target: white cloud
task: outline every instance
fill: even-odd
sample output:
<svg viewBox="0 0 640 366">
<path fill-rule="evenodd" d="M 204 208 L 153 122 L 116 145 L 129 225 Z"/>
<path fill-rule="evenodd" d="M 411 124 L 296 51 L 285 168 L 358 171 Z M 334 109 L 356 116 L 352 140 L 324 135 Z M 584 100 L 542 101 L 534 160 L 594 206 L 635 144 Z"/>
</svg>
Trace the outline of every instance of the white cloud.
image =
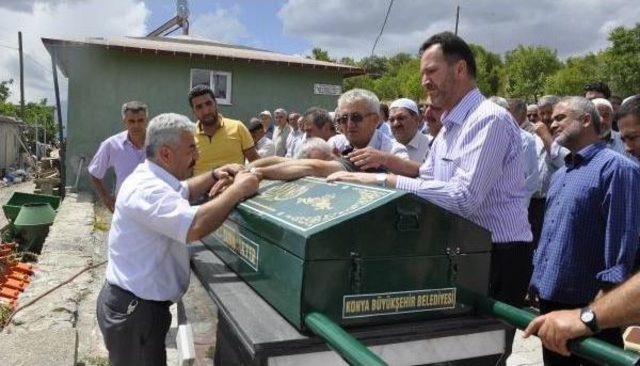
<svg viewBox="0 0 640 366">
<path fill-rule="evenodd" d="M 206 12 L 195 16 L 190 27 L 190 33 L 196 36 L 202 37 L 206 39 L 223 43 L 236 44 L 247 40 L 249 34 L 246 28 L 238 18 L 240 10 L 237 6 L 230 9 L 220 8 L 213 12 Z"/>
<path fill-rule="evenodd" d="M 613 0 L 605 2 L 597 0 L 540 0 L 536 1 L 480 0 L 462 0 L 459 33 L 467 41 L 479 44 L 494 52 L 503 53 L 521 44 L 530 45 L 542 45 L 557 49 L 559 56 L 563 57 L 596 51 L 607 46 L 607 33 L 612 27 L 620 25 L 633 26 L 640 18 L 640 8 L 635 0 Z M 327 49 L 332 57 L 350 56 L 357 58 L 369 55 L 384 18 L 389 1 L 349 0 L 289 0 L 277 13 L 283 24 L 285 35 L 303 37 L 315 47 Z M 396 0 L 393 6 L 384 32 L 376 49 L 377 55 L 390 55 L 401 51 L 415 53 L 421 44 L 428 36 L 441 31 L 454 29 L 456 1 L 426 1 Z"/>
<path fill-rule="evenodd" d="M 141 0 L 124 0 L 46 1 L 35 0 L 28 9 L 24 6 L 16 7 L 0 6 L 0 19 L 4 20 L 0 28 L 0 45 L 17 47 L 17 31 L 22 31 L 25 57 L 25 93 L 27 101 L 36 101 L 42 98 L 47 98 L 50 104 L 54 99 L 50 57 L 42 43 L 41 38 L 81 39 L 94 36 L 143 36 L 146 32 L 145 21 L 149 14 L 149 10 Z M 17 50 L 2 47 L 0 51 L 0 80 L 14 79 L 10 101 L 16 102 L 19 100 L 19 63 Z M 64 88 L 60 91 L 66 93 Z"/>
</svg>

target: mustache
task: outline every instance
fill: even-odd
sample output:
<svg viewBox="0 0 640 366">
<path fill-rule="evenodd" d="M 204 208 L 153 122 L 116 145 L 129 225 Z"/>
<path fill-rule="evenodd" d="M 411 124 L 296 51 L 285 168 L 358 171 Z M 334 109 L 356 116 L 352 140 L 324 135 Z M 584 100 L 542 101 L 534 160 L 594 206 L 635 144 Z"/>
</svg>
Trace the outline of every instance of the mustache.
<svg viewBox="0 0 640 366">
<path fill-rule="evenodd" d="M 194 160 L 193 159 L 189 165 L 189 168 L 193 168 L 195 165 L 196 161 Z"/>
</svg>

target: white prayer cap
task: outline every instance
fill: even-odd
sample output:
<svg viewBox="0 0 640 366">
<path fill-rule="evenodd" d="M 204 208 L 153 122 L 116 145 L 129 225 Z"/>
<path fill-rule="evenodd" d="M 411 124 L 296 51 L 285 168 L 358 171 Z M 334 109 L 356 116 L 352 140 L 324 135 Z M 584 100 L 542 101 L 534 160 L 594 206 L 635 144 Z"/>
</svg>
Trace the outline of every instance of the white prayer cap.
<svg viewBox="0 0 640 366">
<path fill-rule="evenodd" d="M 398 108 L 396 107 L 401 107 L 414 112 L 418 115 L 420 114 L 417 104 L 412 100 L 407 98 L 401 98 L 392 102 L 389 109 Z"/>
</svg>

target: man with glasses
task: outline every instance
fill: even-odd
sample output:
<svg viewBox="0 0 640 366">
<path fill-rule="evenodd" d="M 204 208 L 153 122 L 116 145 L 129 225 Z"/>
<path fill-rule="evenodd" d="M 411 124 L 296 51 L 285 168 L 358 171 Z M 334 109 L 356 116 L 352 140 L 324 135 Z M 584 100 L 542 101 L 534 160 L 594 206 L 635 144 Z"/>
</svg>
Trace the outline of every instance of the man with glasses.
<svg viewBox="0 0 640 366">
<path fill-rule="evenodd" d="M 369 91 L 361 89 L 353 89 L 342 94 L 338 100 L 338 110 L 336 120 L 344 129 L 344 134 L 336 135 L 328 141 L 333 149 L 340 147 L 339 156 L 332 160 L 306 159 L 263 159 L 250 165 L 268 179 L 293 179 L 309 175 L 324 177 L 335 172 L 342 171 L 359 172 L 363 171 L 382 172 L 390 170 L 396 160 L 409 160 L 407 149 L 401 144 L 391 139 L 377 130 L 379 119 L 379 101 L 376 95 Z M 307 129 L 307 137 L 322 137 L 315 136 Z M 326 124 L 330 125 L 331 121 L 327 112 Z M 385 160 L 380 160 L 383 152 Z M 310 122 L 306 119 L 305 124 Z"/>
<path fill-rule="evenodd" d="M 491 231 L 493 246 L 491 262 L 489 296 L 516 306 L 523 306 L 531 268 L 532 235 L 524 202 L 524 172 L 520 157 L 522 152 L 520 132 L 507 111 L 486 99 L 476 86 L 476 65 L 472 51 L 466 42 L 451 32 L 443 32 L 430 37 L 420 48 L 421 57 L 420 66 L 422 85 L 434 106 L 445 110 L 441 118 L 443 127 L 435 139 L 426 162 L 420 169 L 420 176 L 415 178 L 393 174 L 376 174 L 337 172 L 328 177 L 328 181 L 346 181 L 381 185 L 409 191 L 446 209 L 462 216 Z M 508 332 L 504 362 L 510 352 L 514 331 Z"/>
<path fill-rule="evenodd" d="M 288 123 L 288 114 L 283 108 L 279 108 L 274 111 L 275 121 L 275 127 L 273 132 L 273 136 L 272 140 L 274 144 L 275 148 L 275 155 L 283 157 L 286 155 L 287 149 L 287 139 L 292 130 Z"/>
</svg>

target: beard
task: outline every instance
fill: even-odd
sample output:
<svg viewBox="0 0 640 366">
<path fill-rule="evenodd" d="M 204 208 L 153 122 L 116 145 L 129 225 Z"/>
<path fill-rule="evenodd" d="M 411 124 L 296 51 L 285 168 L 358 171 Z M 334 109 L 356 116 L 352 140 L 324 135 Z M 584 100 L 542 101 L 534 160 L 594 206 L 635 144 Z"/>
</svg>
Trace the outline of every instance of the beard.
<svg viewBox="0 0 640 366">
<path fill-rule="evenodd" d="M 574 120 L 571 125 L 557 135 L 554 140 L 558 144 L 569 149 L 572 143 L 572 142 L 576 140 L 580 134 L 581 128 L 580 122 Z"/>
<path fill-rule="evenodd" d="M 208 114 L 202 117 L 201 122 L 202 124 L 207 126 L 211 126 L 216 124 L 218 120 L 218 114 L 216 113 L 211 113 L 213 114 Z"/>
</svg>

